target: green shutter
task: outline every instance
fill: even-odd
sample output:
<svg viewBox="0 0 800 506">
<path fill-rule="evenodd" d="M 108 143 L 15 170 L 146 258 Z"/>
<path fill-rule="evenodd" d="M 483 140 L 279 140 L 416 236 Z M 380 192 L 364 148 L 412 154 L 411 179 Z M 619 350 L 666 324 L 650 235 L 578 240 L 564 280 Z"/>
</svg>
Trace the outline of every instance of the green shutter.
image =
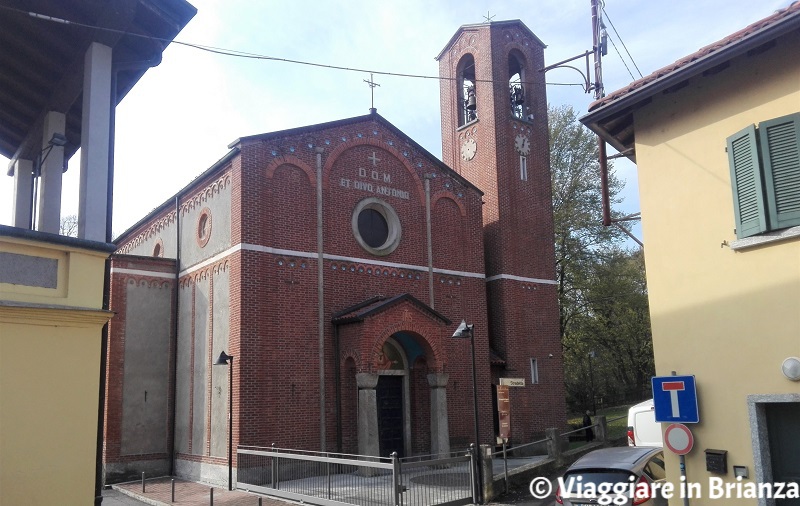
<svg viewBox="0 0 800 506">
<path fill-rule="evenodd" d="M 789 115 L 760 123 L 759 132 L 764 170 L 764 179 L 770 229 L 780 229 L 800 225 L 800 113 Z"/>
<path fill-rule="evenodd" d="M 754 124 L 727 138 L 727 147 L 730 167 L 736 225 L 737 238 L 743 238 L 763 232 L 767 230 L 763 186 L 759 158 L 758 142 Z"/>
</svg>

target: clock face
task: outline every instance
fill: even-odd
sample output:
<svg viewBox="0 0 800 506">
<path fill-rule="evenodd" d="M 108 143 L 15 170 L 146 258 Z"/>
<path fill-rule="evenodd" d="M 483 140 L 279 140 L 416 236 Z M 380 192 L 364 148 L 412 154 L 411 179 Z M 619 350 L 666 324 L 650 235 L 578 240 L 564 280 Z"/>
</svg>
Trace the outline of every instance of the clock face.
<svg viewBox="0 0 800 506">
<path fill-rule="evenodd" d="M 467 139 L 462 143 L 461 150 L 461 158 L 467 161 L 472 160 L 475 156 L 477 149 L 477 145 L 474 139 Z"/>
<path fill-rule="evenodd" d="M 529 139 L 525 136 L 520 134 L 515 137 L 515 149 L 522 155 L 528 155 L 530 151 L 530 144 Z"/>
</svg>

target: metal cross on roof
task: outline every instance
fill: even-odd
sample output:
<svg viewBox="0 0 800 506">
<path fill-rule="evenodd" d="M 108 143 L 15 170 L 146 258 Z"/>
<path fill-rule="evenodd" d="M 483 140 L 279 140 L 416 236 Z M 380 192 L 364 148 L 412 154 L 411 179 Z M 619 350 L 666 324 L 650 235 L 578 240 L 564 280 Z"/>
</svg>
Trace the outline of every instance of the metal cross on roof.
<svg viewBox="0 0 800 506">
<path fill-rule="evenodd" d="M 373 78 L 373 74 L 371 72 L 370 76 L 370 80 L 364 80 L 369 86 L 371 89 L 371 109 L 375 109 L 374 106 L 374 88 L 380 86 L 380 84 L 376 83 Z"/>
<path fill-rule="evenodd" d="M 491 23 L 493 18 L 497 16 L 496 15 L 492 15 L 492 16 L 489 15 L 489 11 L 487 11 L 487 15 L 483 17 L 487 21 L 485 22 Z"/>
</svg>

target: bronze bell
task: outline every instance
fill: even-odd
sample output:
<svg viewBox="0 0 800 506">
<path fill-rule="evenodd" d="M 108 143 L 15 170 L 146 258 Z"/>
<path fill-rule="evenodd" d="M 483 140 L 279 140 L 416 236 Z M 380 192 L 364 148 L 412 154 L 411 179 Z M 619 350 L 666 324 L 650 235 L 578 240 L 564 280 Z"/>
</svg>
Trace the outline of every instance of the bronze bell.
<svg viewBox="0 0 800 506">
<path fill-rule="evenodd" d="M 476 101 L 474 87 L 470 87 L 467 91 L 468 98 L 467 96 L 467 98 L 466 109 L 474 111 L 476 108 Z"/>
<path fill-rule="evenodd" d="M 513 90 L 512 95 L 512 103 L 515 105 L 520 105 L 524 103 L 524 92 L 522 86 L 514 86 L 512 90 Z"/>
</svg>

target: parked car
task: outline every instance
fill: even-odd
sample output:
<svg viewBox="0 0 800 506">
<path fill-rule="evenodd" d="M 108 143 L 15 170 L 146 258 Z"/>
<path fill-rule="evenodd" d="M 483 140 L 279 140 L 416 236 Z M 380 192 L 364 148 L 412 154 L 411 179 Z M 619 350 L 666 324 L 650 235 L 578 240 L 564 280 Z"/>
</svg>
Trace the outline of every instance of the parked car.
<svg viewBox="0 0 800 506">
<path fill-rule="evenodd" d="M 569 467 L 559 482 L 559 486 L 556 496 L 556 503 L 566 506 L 593 506 L 599 504 L 609 504 L 631 506 L 667 506 L 668 502 L 660 491 L 666 477 L 662 449 L 643 447 L 615 447 L 595 450 L 582 457 Z"/>
<path fill-rule="evenodd" d="M 630 407 L 628 414 L 628 424 L 627 437 L 629 446 L 658 447 L 663 447 L 663 438 L 661 424 L 655 421 L 654 403 L 651 399 Z"/>
</svg>

